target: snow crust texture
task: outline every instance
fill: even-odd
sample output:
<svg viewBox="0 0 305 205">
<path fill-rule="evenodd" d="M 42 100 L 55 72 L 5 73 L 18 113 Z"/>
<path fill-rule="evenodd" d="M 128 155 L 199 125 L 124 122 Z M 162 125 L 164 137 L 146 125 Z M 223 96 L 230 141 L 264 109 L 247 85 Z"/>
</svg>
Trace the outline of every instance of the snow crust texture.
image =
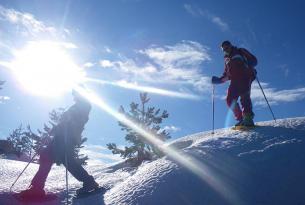
<svg viewBox="0 0 305 205">
<path fill-rule="evenodd" d="M 97 195 L 77 200 L 72 200 L 72 193 L 82 185 L 71 176 L 69 177 L 70 197 L 70 204 L 86 204 L 93 205 L 97 204 L 156 205 L 224 205 L 228 204 L 237 205 L 282 205 L 286 204 L 297 205 L 305 205 L 305 117 L 286 119 L 258 123 L 258 127 L 249 131 L 239 131 L 228 129 L 217 130 L 213 135 L 209 132 L 199 133 L 181 138 L 172 142 L 168 146 L 182 154 L 181 158 L 187 156 L 187 161 L 192 162 L 193 168 L 169 157 L 164 157 L 158 160 L 143 163 L 140 167 L 136 168 L 129 167 L 123 163 L 108 167 L 97 165 L 85 167 L 94 176 L 99 183 L 109 189 L 103 196 Z M 10 160 L 0 159 L 0 205 L 20 204 L 9 195 L 9 187 L 27 163 Z M 59 200 L 44 204 L 64 204 L 65 174 L 63 167 L 54 166 L 51 171 L 46 184 L 46 191 L 59 193 Z M 13 190 L 18 191 L 26 188 L 37 169 L 38 165 L 31 165 L 16 184 Z"/>
</svg>

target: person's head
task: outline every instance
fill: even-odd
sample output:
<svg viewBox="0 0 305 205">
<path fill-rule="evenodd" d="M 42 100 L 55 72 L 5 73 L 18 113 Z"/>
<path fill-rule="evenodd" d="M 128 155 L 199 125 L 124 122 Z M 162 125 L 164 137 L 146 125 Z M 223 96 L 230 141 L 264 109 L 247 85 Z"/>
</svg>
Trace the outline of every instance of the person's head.
<svg viewBox="0 0 305 205">
<path fill-rule="evenodd" d="M 78 91 L 74 89 L 72 91 L 73 100 L 76 102 L 79 101 L 82 97 Z"/>
<path fill-rule="evenodd" d="M 72 89 L 72 93 L 73 99 L 75 102 L 84 101 L 86 100 L 84 96 L 82 95 L 81 94 L 77 89 Z M 82 88 L 85 89 L 85 86 L 83 85 L 78 85 Z"/>
<path fill-rule="evenodd" d="M 233 46 L 230 41 L 226 41 L 228 40 L 224 41 L 223 41 L 221 45 L 221 48 L 225 55 L 229 55 L 232 51 Z"/>
</svg>

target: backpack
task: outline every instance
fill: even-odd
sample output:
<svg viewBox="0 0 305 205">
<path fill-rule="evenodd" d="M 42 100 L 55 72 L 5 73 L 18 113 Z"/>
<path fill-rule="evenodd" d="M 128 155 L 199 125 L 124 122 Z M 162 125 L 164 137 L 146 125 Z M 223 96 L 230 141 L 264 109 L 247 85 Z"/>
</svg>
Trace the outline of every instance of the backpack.
<svg viewBox="0 0 305 205">
<path fill-rule="evenodd" d="M 257 65 L 257 58 L 251 53 L 247 50 L 243 48 L 240 48 L 238 49 L 240 53 L 244 59 L 245 63 L 249 66 L 253 68 Z"/>
</svg>

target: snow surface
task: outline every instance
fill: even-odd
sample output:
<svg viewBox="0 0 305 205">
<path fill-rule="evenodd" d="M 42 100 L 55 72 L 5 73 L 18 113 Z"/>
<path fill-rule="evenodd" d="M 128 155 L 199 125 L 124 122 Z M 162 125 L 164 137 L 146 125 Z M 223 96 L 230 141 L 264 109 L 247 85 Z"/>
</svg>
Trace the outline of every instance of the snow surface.
<svg viewBox="0 0 305 205">
<path fill-rule="evenodd" d="M 197 162 L 198 167 L 202 168 L 202 174 L 187 168 L 169 157 L 164 157 L 155 161 L 144 163 L 136 169 L 129 167 L 123 163 L 108 167 L 97 165 L 85 166 L 89 173 L 93 175 L 100 184 L 110 189 L 103 196 L 95 195 L 82 199 L 72 200 L 73 191 L 82 185 L 71 176 L 69 177 L 70 195 L 70 204 L 81 205 L 86 204 L 95 205 L 110 204 L 177 205 L 181 204 L 220 205 L 228 204 L 263 205 L 284 204 L 305 205 L 305 117 L 280 120 L 256 123 L 260 126 L 253 130 L 244 132 L 227 129 L 216 130 L 213 136 L 209 131 L 184 137 L 171 142 L 168 146 L 188 155 L 188 161 Z M 21 205 L 9 195 L 9 187 L 27 163 L 4 159 L 0 159 L 0 205 Z M 59 200 L 42 204 L 65 204 L 64 192 L 65 186 L 65 171 L 63 167 L 53 166 L 46 184 L 46 191 L 59 193 Z M 15 185 L 14 190 L 19 191 L 27 188 L 33 175 L 37 171 L 38 165 L 31 165 Z M 26 203 L 30 204 L 40 204 L 38 203 Z"/>
</svg>

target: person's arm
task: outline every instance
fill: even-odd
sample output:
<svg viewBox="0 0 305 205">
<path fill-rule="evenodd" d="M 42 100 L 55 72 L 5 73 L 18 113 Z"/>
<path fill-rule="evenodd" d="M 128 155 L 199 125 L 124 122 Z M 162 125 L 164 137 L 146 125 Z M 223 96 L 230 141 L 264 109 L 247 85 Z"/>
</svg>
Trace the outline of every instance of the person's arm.
<svg viewBox="0 0 305 205">
<path fill-rule="evenodd" d="M 221 82 L 223 83 L 229 80 L 228 71 L 227 73 L 227 68 L 225 68 L 225 70 L 223 74 L 220 78 Z"/>
<path fill-rule="evenodd" d="M 225 66 L 224 72 L 222 76 L 221 77 L 213 76 L 212 79 L 212 84 L 220 84 L 225 82 L 229 80 L 229 77 L 227 73 L 227 66 Z"/>
</svg>

